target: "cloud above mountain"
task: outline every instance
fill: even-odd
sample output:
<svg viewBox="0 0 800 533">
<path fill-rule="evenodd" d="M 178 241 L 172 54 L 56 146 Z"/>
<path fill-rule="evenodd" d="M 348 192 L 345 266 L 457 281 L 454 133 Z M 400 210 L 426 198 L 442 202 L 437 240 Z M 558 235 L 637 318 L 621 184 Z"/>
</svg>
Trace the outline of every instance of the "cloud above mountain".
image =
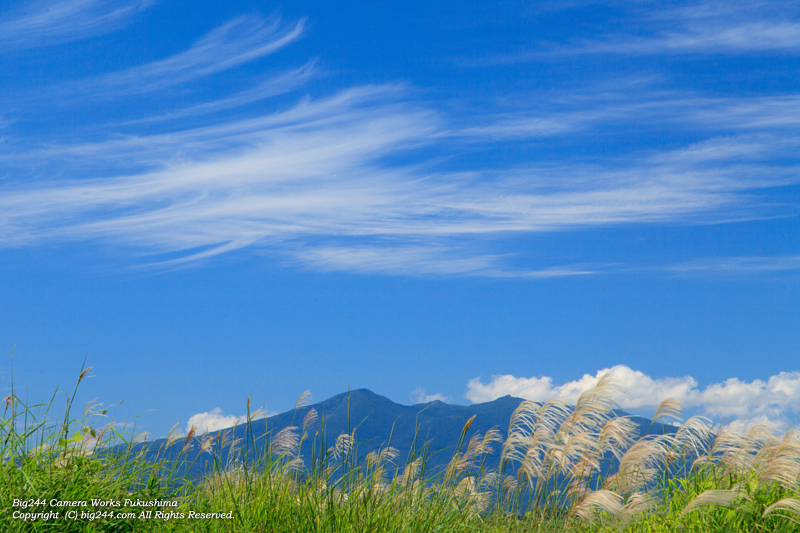
<svg viewBox="0 0 800 533">
<path fill-rule="evenodd" d="M 486 384 L 478 378 L 468 381 L 465 397 L 474 403 L 487 402 L 506 395 L 542 402 L 555 398 L 563 398 L 574 404 L 582 393 L 596 385 L 603 375 L 609 373 L 621 385 L 627 389 L 628 395 L 620 398 L 620 408 L 650 415 L 664 399 L 675 398 L 683 402 L 687 415 L 697 414 L 707 416 L 716 420 L 731 419 L 744 423 L 765 422 L 781 427 L 795 420 L 800 413 L 800 371 L 782 372 L 765 380 L 756 379 L 749 381 L 732 378 L 700 388 L 696 379 L 690 376 L 655 378 L 624 365 L 618 365 L 613 367 L 599 370 L 594 374 L 586 374 L 575 380 L 557 384 L 551 377 L 543 376 L 526 378 L 509 375 L 495 375 Z"/>
<path fill-rule="evenodd" d="M 226 428 L 231 427 L 239 423 L 244 422 L 245 416 L 228 415 L 224 414 L 221 408 L 217 407 L 209 411 L 195 414 L 190 417 L 186 426 L 186 432 L 189 433 L 193 427 L 199 434 L 213 432 Z"/>
</svg>

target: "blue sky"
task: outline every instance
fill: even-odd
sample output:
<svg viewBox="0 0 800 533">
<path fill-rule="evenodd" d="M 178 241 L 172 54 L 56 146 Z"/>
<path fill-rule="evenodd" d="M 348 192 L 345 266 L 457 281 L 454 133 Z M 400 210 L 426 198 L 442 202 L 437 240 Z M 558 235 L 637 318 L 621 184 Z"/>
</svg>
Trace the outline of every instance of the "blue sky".
<svg viewBox="0 0 800 533">
<path fill-rule="evenodd" d="M 219 425 L 242 414 L 246 397 L 274 412 L 288 409 L 306 388 L 319 399 L 364 386 L 404 404 L 441 397 L 457 403 L 489 400 L 509 393 L 533 399 L 577 395 L 610 368 L 632 392 L 624 407 L 646 413 L 667 395 L 680 397 L 693 413 L 785 424 L 800 416 L 800 132 L 800 9 L 791 2 L 346 2 L 277 3 L 132 0 L 25 1 L 3 2 L 0 19 L 0 346 L 14 357 L 14 381 L 36 399 L 72 382 L 85 358 L 95 377 L 82 384 L 81 400 L 126 401 L 115 416 L 134 417 L 155 436 L 198 416 Z M 10 364 L 0 369 L 0 388 L 8 394 Z"/>
</svg>

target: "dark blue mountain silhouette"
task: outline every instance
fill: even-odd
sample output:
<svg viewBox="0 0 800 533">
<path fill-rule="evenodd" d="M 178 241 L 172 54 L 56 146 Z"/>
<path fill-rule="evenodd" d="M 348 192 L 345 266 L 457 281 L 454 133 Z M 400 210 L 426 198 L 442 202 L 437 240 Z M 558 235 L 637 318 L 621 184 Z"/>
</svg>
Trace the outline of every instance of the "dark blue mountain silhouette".
<svg viewBox="0 0 800 533">
<path fill-rule="evenodd" d="M 435 471 L 448 463 L 465 425 L 471 417 L 476 416 L 467 433 L 465 441 L 478 432 L 484 434 L 492 428 L 497 428 L 505 439 L 512 414 L 523 400 L 508 395 L 489 402 L 466 406 L 449 404 L 439 401 L 408 406 L 398 404 L 367 389 L 359 389 L 337 395 L 318 403 L 252 422 L 249 426 L 243 425 L 211 433 L 217 439 L 222 432 L 226 434 L 226 442 L 236 437 L 250 452 L 250 461 L 264 451 L 265 435 L 273 436 L 282 429 L 292 426 L 302 427 L 304 417 L 313 408 L 319 415 L 319 421 L 309 430 L 300 452 L 307 467 L 322 448 L 332 446 L 339 434 L 355 432 L 359 458 L 363 460 L 367 453 L 390 445 L 400 452 L 396 463 L 402 468 L 411 454 L 425 452 L 428 471 Z M 199 445 L 195 443 L 184 456 L 188 461 L 183 472 L 193 477 L 201 477 L 213 467 L 214 461 L 211 454 L 198 452 Z M 629 416 L 639 427 L 639 435 L 676 432 L 676 427 L 660 423 L 653 423 L 648 419 L 617 411 L 617 416 Z M 153 458 L 158 450 L 165 450 L 166 439 L 138 444 L 134 450 L 144 450 L 148 458 Z M 166 450 L 168 457 L 176 457 L 185 443 L 180 439 Z M 488 461 L 489 467 L 496 467 L 499 460 L 497 452 Z M 227 457 L 227 447 L 220 450 L 223 465 Z"/>
</svg>

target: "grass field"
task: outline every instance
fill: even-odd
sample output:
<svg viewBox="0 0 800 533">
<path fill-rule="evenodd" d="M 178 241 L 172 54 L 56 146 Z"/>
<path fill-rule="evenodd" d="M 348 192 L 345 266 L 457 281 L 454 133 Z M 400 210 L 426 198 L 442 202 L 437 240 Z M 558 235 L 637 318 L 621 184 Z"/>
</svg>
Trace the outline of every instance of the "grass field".
<svg viewBox="0 0 800 533">
<path fill-rule="evenodd" d="M 330 444 L 319 439 L 317 413 L 312 410 L 297 425 L 274 434 L 266 446 L 259 446 L 250 427 L 265 422 L 249 412 L 243 439 L 222 432 L 216 436 L 171 433 L 160 459 L 146 461 L 134 445 L 140 438 L 131 429 L 106 423 L 107 411 L 99 404 L 89 405 L 79 417 L 73 414 L 71 399 L 88 370 L 82 371 L 63 411 L 56 412 L 57 393 L 46 404 L 28 405 L 12 391 L 4 401 L 0 443 L 3 464 L 0 479 L 0 531 L 195 532 L 547 532 L 563 531 L 698 532 L 800 532 L 800 431 L 779 432 L 763 425 L 745 429 L 711 427 L 707 421 L 696 417 L 683 422 L 677 433 L 637 438 L 632 421 L 611 415 L 624 391 L 606 376 L 573 407 L 558 399 L 541 405 L 524 401 L 513 416 L 505 438 L 498 430 L 466 439 L 471 419 L 464 428 L 447 469 L 432 476 L 427 470 L 424 444 L 402 459 L 392 447 L 374 451 L 359 461 L 357 434 L 343 434 Z M 214 467 L 201 482 L 178 478 L 178 463 L 210 458 Z M 667 399 L 655 413 L 654 421 L 680 417 L 680 403 Z M 300 446 L 305 439 L 316 439 L 312 457 L 300 457 Z"/>
</svg>

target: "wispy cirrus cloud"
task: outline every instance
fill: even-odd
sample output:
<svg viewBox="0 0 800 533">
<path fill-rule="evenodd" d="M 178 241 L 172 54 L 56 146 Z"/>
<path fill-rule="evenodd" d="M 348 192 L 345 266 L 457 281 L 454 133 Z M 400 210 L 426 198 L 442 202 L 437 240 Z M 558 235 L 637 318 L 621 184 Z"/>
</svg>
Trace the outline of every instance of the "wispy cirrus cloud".
<svg viewBox="0 0 800 533">
<path fill-rule="evenodd" d="M 695 2 L 679 5 L 673 3 L 653 2 L 618 3 L 604 6 L 613 11 L 613 23 L 597 31 L 598 36 L 567 42 L 542 42 L 513 53 L 495 54 L 479 58 L 462 59 L 463 65 L 486 66 L 585 55 L 609 54 L 631 56 L 690 54 L 696 55 L 709 54 L 797 53 L 800 49 L 800 11 L 794 3 L 778 0 L 759 2 Z M 598 2 L 579 2 L 553 5 L 552 10 L 584 8 Z"/>
<path fill-rule="evenodd" d="M 668 398 L 675 398 L 681 401 L 687 409 L 687 414 L 699 414 L 719 420 L 734 419 L 742 423 L 769 423 L 779 428 L 784 427 L 800 415 L 800 371 L 784 372 L 771 376 L 766 380 L 757 379 L 748 381 L 732 378 L 700 388 L 696 379 L 690 376 L 655 378 L 624 365 L 618 365 L 597 371 L 594 375 L 586 374 L 575 380 L 558 384 L 549 376 L 524 378 L 511 375 L 495 375 L 487 384 L 476 378 L 469 381 L 465 398 L 475 403 L 489 401 L 506 395 L 510 395 L 534 401 L 544 402 L 554 398 L 563 398 L 574 403 L 583 392 L 595 386 L 603 374 L 610 373 L 615 381 L 627 389 L 628 395 L 619 398 L 621 408 L 646 413 L 654 411 L 662 401 Z"/>
<path fill-rule="evenodd" d="M 150 93 L 159 91 L 231 69 L 273 53 L 297 40 L 303 34 L 304 20 L 285 25 L 278 16 L 267 19 L 254 15 L 236 18 L 214 29 L 197 41 L 187 50 L 163 59 L 117 72 L 75 82 L 59 89 L 63 95 L 72 94 L 85 98 L 89 94 L 109 98 L 116 98 L 126 95 Z"/>
<path fill-rule="evenodd" d="M 444 170 L 423 159 L 416 164 L 387 163 L 389 159 L 416 149 L 456 142 L 443 114 L 403 101 L 401 87 L 360 87 L 320 100 L 306 100 L 283 112 L 163 134 L 132 136 L 104 142 L 54 146 L 27 153 L 0 153 L 8 165 L 23 165 L 36 158 L 57 162 L 62 175 L 74 174 L 72 179 L 5 187 L 0 202 L 0 245 L 15 246 L 57 241 L 111 241 L 153 253 L 168 261 L 199 259 L 241 249 L 263 249 L 319 269 L 388 273 L 512 275 L 539 277 L 583 274 L 597 271 L 592 267 L 566 266 L 517 271 L 504 264 L 507 253 L 487 252 L 479 243 L 519 235 L 613 225 L 681 221 L 708 222 L 720 218 L 760 216 L 753 191 L 797 182 L 796 165 L 772 165 L 775 143 L 748 136 L 721 137 L 672 150 L 642 153 L 625 159 L 585 164 L 558 162 L 456 172 Z M 80 173 L 102 164 L 137 170 L 87 180 Z"/>
<path fill-rule="evenodd" d="M 800 123 L 800 95 L 795 93 L 764 96 L 722 97 L 683 91 L 652 90 L 652 83 L 644 87 L 616 87 L 567 92 L 554 96 L 537 99 L 537 107 L 533 109 L 520 106 L 512 112 L 502 111 L 483 116 L 469 117 L 473 122 L 447 132 L 450 137 L 479 142 L 502 141 L 560 137 L 574 134 L 601 135 L 611 126 L 629 126 L 679 129 L 683 131 L 710 132 L 740 135 L 744 132 L 765 132 L 773 142 L 781 136 L 792 143 L 795 139 L 794 130 Z"/>
<path fill-rule="evenodd" d="M 706 98 L 694 99 L 690 104 L 692 110 L 689 118 L 697 123 L 718 127 L 738 129 L 771 129 L 796 128 L 800 123 L 800 94 L 786 94 L 766 97 L 734 98 Z"/>
<path fill-rule="evenodd" d="M 785 255 L 781 256 L 757 257 L 728 257 L 706 258 L 684 262 L 665 267 L 666 270 L 682 274 L 688 274 L 741 275 L 800 271 L 800 255 Z"/>
<path fill-rule="evenodd" d="M 133 16 L 155 4 L 157 0 L 132 0 L 124 1 L 94 0 L 62 0 L 54 2 L 33 1 L 16 12 L 11 13 L 4 19 L 0 19 L 0 50 L 23 49 L 36 48 L 69 42 L 109 33 L 117 30 L 127 24 Z"/>
<path fill-rule="evenodd" d="M 57 242 L 108 242 L 150 255 L 144 262 L 171 265 L 242 250 L 264 252 L 285 261 L 315 269 L 403 275 L 469 275 L 544 278 L 609 272 L 626 266 L 564 263 L 514 267 L 514 254 L 502 242 L 523 236 L 621 225 L 707 223 L 775 216 L 781 208 L 759 200 L 762 190 L 800 183 L 796 154 L 800 138 L 791 128 L 800 107 L 798 95 L 751 98 L 718 98 L 652 89 L 641 81 L 626 89 L 565 93 L 537 100 L 537 106 L 453 117 L 439 110 L 433 102 L 414 101 L 405 85 L 357 86 L 323 97 L 305 97 L 274 112 L 220 113 L 301 88 L 314 75 L 313 61 L 268 78 L 246 90 L 169 111 L 144 112 L 128 121 L 95 125 L 108 134 L 86 136 L 103 140 L 39 142 L 15 139 L 0 146 L 0 161 L 10 179 L 0 185 L 0 247 L 29 246 Z M 173 57 L 55 89 L 66 94 L 112 98 L 134 94 L 166 94 L 173 87 L 256 60 L 291 44 L 303 34 L 304 21 L 286 23 L 253 15 L 228 21 Z M 579 158 L 539 156 L 491 165 L 447 166 L 442 160 L 499 143 L 606 136 L 610 127 L 631 126 L 656 131 L 667 127 L 693 134 L 694 140 L 610 155 L 602 153 Z M 186 117 L 203 117 L 203 126 L 189 127 Z"/>
<path fill-rule="evenodd" d="M 259 83 L 255 86 L 230 96 L 186 107 L 125 122 L 121 125 L 143 124 L 168 121 L 195 116 L 203 116 L 244 106 L 298 89 L 310 80 L 315 69 L 312 61 L 302 67 L 285 72 L 279 75 L 273 76 Z"/>
<path fill-rule="evenodd" d="M 780 51 L 791 52 L 800 50 L 800 11 L 794 3 L 778 0 L 752 2 L 735 0 L 728 2 L 706 1 L 677 6 L 670 5 L 660 10 L 651 10 L 641 18 L 657 27 L 661 26 L 666 28 L 654 31 L 652 36 L 641 41 L 641 53 L 676 52 L 696 52 L 727 53 Z"/>
<path fill-rule="evenodd" d="M 739 22 L 723 23 L 706 21 L 702 22 L 694 22 L 678 30 L 658 32 L 649 37 L 621 37 L 605 40 L 589 41 L 576 46 L 553 50 L 557 54 L 608 54 L 641 55 L 687 53 L 697 54 L 720 53 L 785 52 L 797 52 L 800 48 L 800 22 L 795 22 L 776 20 L 765 20 L 753 22 Z"/>
<path fill-rule="evenodd" d="M 590 275 L 608 271 L 608 265 L 569 265 L 551 266 L 539 269 L 513 268 L 505 264 L 511 254 L 489 254 L 464 245 L 411 242 L 407 243 L 377 241 L 370 244 L 300 246 L 296 247 L 288 246 L 284 254 L 292 262 L 311 267 L 319 271 L 339 271 L 386 275 L 418 276 L 422 275 L 441 276 L 465 275 L 500 278 L 507 277 L 537 279 Z"/>
</svg>

